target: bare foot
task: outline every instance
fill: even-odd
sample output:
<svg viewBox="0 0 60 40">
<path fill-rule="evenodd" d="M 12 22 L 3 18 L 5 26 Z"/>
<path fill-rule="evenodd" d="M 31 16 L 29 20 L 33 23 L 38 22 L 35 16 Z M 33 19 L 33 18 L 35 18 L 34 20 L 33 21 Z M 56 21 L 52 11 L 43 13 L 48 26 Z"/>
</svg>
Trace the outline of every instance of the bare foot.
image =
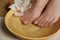
<svg viewBox="0 0 60 40">
<path fill-rule="evenodd" d="M 37 0 L 35 4 L 33 5 L 31 9 L 30 9 L 26 12 L 25 12 L 24 16 L 21 17 L 21 19 L 24 24 L 28 24 L 32 23 L 35 19 L 39 17 L 42 11 L 48 2 L 48 0 Z"/>
<path fill-rule="evenodd" d="M 60 0 L 51 0 L 47 6 L 44 12 L 43 13 L 34 23 L 38 25 L 39 26 L 43 26 L 41 27 L 45 26 L 48 26 L 53 24 L 57 22 L 60 17 Z"/>
</svg>

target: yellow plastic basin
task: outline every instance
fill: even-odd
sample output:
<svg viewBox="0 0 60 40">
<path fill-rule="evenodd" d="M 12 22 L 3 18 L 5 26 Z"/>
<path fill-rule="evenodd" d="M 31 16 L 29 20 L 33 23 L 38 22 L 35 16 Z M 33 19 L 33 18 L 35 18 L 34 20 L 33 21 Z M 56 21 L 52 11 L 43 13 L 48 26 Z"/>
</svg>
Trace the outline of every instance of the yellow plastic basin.
<svg viewBox="0 0 60 40">
<path fill-rule="evenodd" d="M 25 25 L 22 24 L 20 20 L 20 17 L 15 17 L 13 14 L 16 12 L 14 10 L 10 10 L 7 14 L 5 18 L 5 22 L 6 26 L 8 29 L 10 31 L 18 37 L 23 39 L 26 40 L 45 40 L 51 37 L 59 30 L 60 22 L 59 22 L 53 26 L 45 28 L 41 28 L 33 24 Z"/>
</svg>

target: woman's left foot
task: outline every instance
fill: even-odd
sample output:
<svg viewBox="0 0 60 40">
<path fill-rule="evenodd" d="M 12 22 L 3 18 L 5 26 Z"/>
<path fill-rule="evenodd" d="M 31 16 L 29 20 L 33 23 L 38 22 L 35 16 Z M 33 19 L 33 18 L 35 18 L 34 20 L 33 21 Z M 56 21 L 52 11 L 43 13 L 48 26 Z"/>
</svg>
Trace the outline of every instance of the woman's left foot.
<svg viewBox="0 0 60 40">
<path fill-rule="evenodd" d="M 60 17 L 60 0 L 50 0 L 50 1 L 45 10 L 42 14 L 38 19 L 34 21 L 34 24 L 37 24 L 39 26 L 43 26 L 41 27 L 45 26 L 46 26 L 46 27 L 51 25 L 57 22 Z"/>
</svg>

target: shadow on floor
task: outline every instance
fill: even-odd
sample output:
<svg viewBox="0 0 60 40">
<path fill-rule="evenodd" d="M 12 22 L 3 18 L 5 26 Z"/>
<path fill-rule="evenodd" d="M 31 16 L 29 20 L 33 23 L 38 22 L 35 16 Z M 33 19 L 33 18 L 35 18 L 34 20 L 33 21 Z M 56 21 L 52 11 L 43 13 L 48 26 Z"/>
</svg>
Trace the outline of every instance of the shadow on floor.
<svg viewBox="0 0 60 40">
<path fill-rule="evenodd" d="M 18 38 L 7 29 L 5 24 L 4 21 L 4 19 L 1 24 L 1 30 L 3 31 L 3 35 L 4 33 L 7 37 L 11 37 L 11 38 L 19 40 Z"/>
</svg>

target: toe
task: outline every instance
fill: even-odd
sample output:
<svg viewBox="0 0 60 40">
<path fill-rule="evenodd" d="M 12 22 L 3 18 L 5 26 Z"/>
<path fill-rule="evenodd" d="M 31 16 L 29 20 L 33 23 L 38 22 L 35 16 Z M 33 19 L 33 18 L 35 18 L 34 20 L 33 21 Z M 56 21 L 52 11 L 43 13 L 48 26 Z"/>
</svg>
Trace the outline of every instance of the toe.
<svg viewBox="0 0 60 40">
<path fill-rule="evenodd" d="M 37 24 L 42 20 L 43 16 L 40 17 L 34 21 L 34 24 Z"/>
<path fill-rule="evenodd" d="M 59 18 L 54 19 L 52 22 L 51 21 L 49 25 L 52 25 L 57 22 Z"/>
<path fill-rule="evenodd" d="M 43 22 L 45 21 L 43 17 L 41 21 L 40 19 L 40 22 L 37 24 L 42 27 L 43 27 Z"/>
<path fill-rule="evenodd" d="M 52 25 L 48 25 L 55 20 L 54 18 L 50 18 L 45 25 L 47 27 Z"/>
<path fill-rule="evenodd" d="M 21 20 L 23 24 L 27 24 L 28 22 L 26 18 L 22 17 L 21 16 Z"/>
<path fill-rule="evenodd" d="M 49 19 L 50 18 L 45 18 L 41 25 L 45 27 L 45 26 L 47 23 Z"/>
</svg>

